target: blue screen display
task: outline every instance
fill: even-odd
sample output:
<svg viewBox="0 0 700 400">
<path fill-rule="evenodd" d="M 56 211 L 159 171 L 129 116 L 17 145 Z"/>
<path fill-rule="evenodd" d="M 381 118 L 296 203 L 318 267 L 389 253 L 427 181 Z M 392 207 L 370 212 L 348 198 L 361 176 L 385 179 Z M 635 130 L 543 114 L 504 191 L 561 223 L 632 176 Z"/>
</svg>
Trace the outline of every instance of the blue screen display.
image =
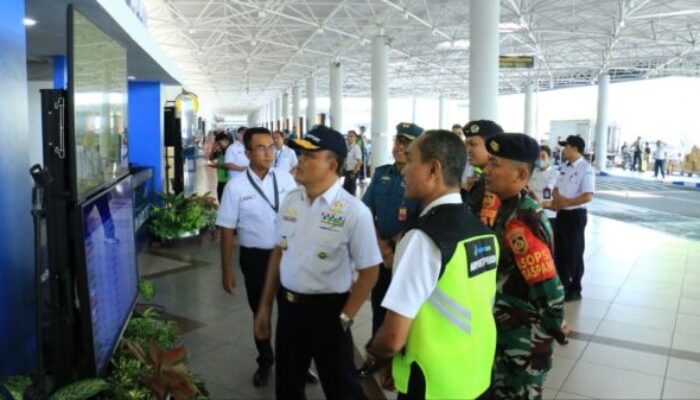
<svg viewBox="0 0 700 400">
<path fill-rule="evenodd" d="M 87 280 L 95 362 L 98 375 L 103 373 L 130 313 L 137 294 L 138 276 L 134 243 L 133 200 L 131 177 L 127 177 L 113 186 L 110 190 L 87 202 L 82 206 L 84 249 L 87 271 Z"/>
</svg>

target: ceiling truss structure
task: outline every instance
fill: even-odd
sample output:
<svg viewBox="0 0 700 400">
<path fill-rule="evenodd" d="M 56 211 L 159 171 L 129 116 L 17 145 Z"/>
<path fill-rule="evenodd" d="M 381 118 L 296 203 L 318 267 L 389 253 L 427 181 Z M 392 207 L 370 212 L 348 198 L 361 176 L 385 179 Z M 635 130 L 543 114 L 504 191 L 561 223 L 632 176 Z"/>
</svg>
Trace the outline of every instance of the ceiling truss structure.
<svg viewBox="0 0 700 400">
<path fill-rule="evenodd" d="M 469 59 L 469 0 L 145 0 L 148 12 L 148 27 L 158 42 L 183 71 L 187 88 L 216 102 L 217 112 L 246 113 L 259 109 L 296 84 L 304 91 L 304 79 L 313 74 L 317 79 L 317 96 L 328 95 L 329 63 L 336 59 L 344 64 L 344 96 L 370 96 L 371 40 L 384 32 L 391 42 L 389 71 L 391 96 L 444 96 L 452 98 L 466 98 L 468 94 Z M 501 69 L 500 76 L 500 93 L 520 93 L 529 82 L 542 90 L 593 84 L 601 72 L 609 72 L 613 81 L 671 75 L 700 76 L 700 48 L 696 41 L 700 31 L 700 3 L 696 0 L 480 0 L 501 2 L 501 28 L 500 51 L 501 55 L 527 55 L 535 57 L 535 67 L 531 69 Z"/>
</svg>

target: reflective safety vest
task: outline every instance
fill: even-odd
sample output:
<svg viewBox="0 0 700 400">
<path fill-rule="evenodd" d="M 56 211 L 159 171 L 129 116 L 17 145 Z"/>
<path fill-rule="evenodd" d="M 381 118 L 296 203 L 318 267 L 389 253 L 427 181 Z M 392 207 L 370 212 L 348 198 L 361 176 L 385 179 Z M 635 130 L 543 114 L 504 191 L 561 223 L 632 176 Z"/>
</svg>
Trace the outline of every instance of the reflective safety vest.
<svg viewBox="0 0 700 400">
<path fill-rule="evenodd" d="M 435 207 L 418 220 L 414 228 L 421 230 L 429 236 L 441 251 L 442 267 L 435 290 L 423 304 L 412 323 L 404 350 L 393 358 L 392 372 L 396 389 L 401 393 L 408 394 L 409 388 L 415 390 L 415 382 L 424 381 L 424 394 L 416 394 L 429 399 L 474 399 L 486 391 L 490 384 L 496 345 L 496 327 L 492 309 L 496 293 L 496 270 L 500 252 L 496 236 L 478 220 L 464 204 L 446 204 Z"/>
</svg>

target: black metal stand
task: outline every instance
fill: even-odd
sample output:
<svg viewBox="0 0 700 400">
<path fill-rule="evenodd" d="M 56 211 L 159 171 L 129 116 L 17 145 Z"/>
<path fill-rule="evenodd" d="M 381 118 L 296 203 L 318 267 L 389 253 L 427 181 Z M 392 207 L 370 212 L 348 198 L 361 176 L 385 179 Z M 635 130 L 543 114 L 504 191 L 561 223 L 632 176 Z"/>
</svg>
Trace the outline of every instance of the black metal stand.
<svg viewBox="0 0 700 400">
<path fill-rule="evenodd" d="M 37 372 L 35 381 L 33 387 L 29 388 L 25 398 L 32 399 L 44 399 L 48 397 L 46 391 L 46 379 L 44 367 L 42 322 L 42 311 L 44 298 L 43 294 L 42 279 L 43 275 L 42 232 L 42 220 L 46 214 L 44 195 L 44 190 L 52 181 L 51 175 L 47 170 L 36 164 L 29 169 L 34 182 L 34 186 L 32 192 L 32 202 L 33 206 L 31 212 L 33 218 L 35 237 L 35 287 L 36 313 L 35 317 L 36 331 L 36 364 Z"/>
</svg>

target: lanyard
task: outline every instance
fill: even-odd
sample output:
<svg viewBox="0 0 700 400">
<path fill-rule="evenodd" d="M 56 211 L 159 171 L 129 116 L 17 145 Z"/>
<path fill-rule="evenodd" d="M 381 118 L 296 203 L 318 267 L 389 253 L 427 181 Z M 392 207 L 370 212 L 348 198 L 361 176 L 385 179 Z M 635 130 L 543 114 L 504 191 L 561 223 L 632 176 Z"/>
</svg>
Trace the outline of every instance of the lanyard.
<svg viewBox="0 0 700 400">
<path fill-rule="evenodd" d="M 249 170 L 246 170 L 247 177 L 249 181 L 254 188 L 265 200 L 271 207 L 275 212 L 278 212 L 279 204 L 279 199 L 278 188 L 275 174 L 273 172 L 269 172 L 272 176 L 273 181 L 274 197 L 275 202 L 273 206 L 273 204 L 266 196 L 262 190 L 255 182 L 252 178 L 250 174 Z"/>
<path fill-rule="evenodd" d="M 276 152 L 274 167 L 277 168 L 279 161 L 281 157 L 282 148 Z"/>
</svg>

